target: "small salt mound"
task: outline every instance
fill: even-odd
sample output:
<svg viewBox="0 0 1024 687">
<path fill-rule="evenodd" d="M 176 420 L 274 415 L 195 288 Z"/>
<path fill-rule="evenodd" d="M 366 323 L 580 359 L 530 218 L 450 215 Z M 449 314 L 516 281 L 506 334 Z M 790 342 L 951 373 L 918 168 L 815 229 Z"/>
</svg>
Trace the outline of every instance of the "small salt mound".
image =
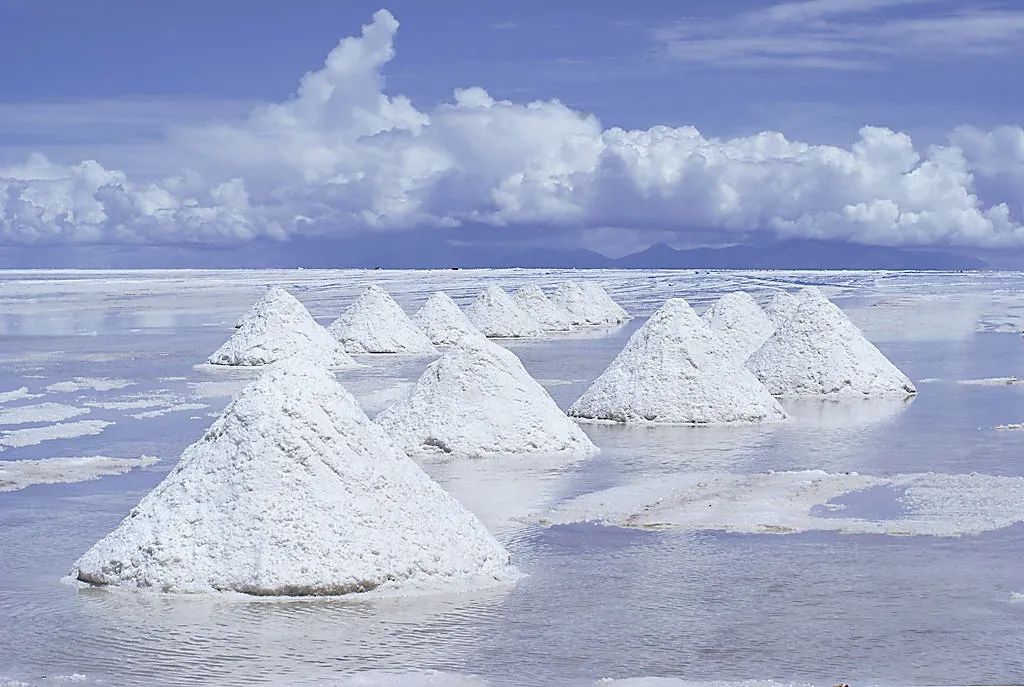
<svg viewBox="0 0 1024 687">
<path fill-rule="evenodd" d="M 776 331 L 761 348 L 750 356 L 747 365 L 775 396 L 826 395 L 850 395 L 867 397 L 893 395 L 904 396 L 917 392 L 909 379 L 888 360 L 860 331 L 837 306 L 832 303 L 817 288 L 806 288 L 793 297 L 798 300 L 791 314 L 779 323 Z"/>
<path fill-rule="evenodd" d="M 606 317 L 611 323 L 620 323 L 628 321 L 631 318 L 627 311 L 612 299 L 605 289 L 595 282 L 583 282 L 580 286 L 584 292 L 589 297 L 591 301 Z"/>
<path fill-rule="evenodd" d="M 335 340 L 312 317 L 303 305 L 285 290 L 276 287 L 269 290 L 239 321 L 231 338 L 209 357 L 208 362 L 217 365 L 246 366 L 257 366 L 269 364 L 293 356 L 302 356 L 330 367 L 353 367 L 357 365 Z"/>
<path fill-rule="evenodd" d="M 402 353 L 427 354 L 435 352 L 434 346 L 423 332 L 410 319 L 388 293 L 379 287 L 371 285 L 328 327 L 328 331 L 340 342 L 348 353 Z"/>
<path fill-rule="evenodd" d="M 486 287 L 476 300 L 468 307 L 466 314 L 471 323 L 486 337 L 507 338 L 540 337 L 543 333 L 541 325 L 528 313 L 518 306 L 514 300 L 502 289 L 494 284 Z"/>
<path fill-rule="evenodd" d="M 414 324 L 420 328 L 434 345 L 443 346 L 453 345 L 466 336 L 481 336 L 480 332 L 472 324 L 465 314 L 451 298 L 442 292 L 434 292 L 411 318 Z"/>
<path fill-rule="evenodd" d="M 523 310 L 531 315 L 541 326 L 546 331 L 569 331 L 572 327 L 571 319 L 566 311 L 554 305 L 538 286 L 532 284 L 520 288 L 513 297 L 517 305 Z"/>
<path fill-rule="evenodd" d="M 194 592 L 232 591 L 256 595 L 338 595 L 379 589 L 430 590 L 489 585 L 515 579 L 508 554 L 480 522 L 437 485 L 373 424 L 328 370 L 297 356 L 276 365 L 241 392 L 200 440 L 186 449 L 174 470 L 138 504 L 113 532 L 102 539 L 77 561 L 71 574 L 79 580 L 100 585 L 122 585 L 157 591 Z"/>
<path fill-rule="evenodd" d="M 572 325 L 606 325 L 617 324 L 620 320 L 618 315 L 609 312 L 607 303 L 603 303 L 592 288 L 589 292 L 575 282 L 565 281 L 559 285 L 550 300 L 558 307 L 567 313 Z"/>
<path fill-rule="evenodd" d="M 723 354 L 740 365 L 769 338 L 776 328 L 771 320 L 750 295 L 743 292 L 732 292 L 721 297 L 704 312 L 702 318 L 719 337 Z"/>
<path fill-rule="evenodd" d="M 582 456 L 596 453 L 597 449 L 582 430 L 560 410 L 541 385 L 532 378 L 515 355 L 506 349 L 480 338 L 467 338 L 428 367 L 408 397 L 377 416 L 376 421 L 408 454 L 440 453 L 463 457 L 504 456 L 514 454 L 536 454 L 568 456 Z"/>
<path fill-rule="evenodd" d="M 786 418 L 786 413 L 750 372 L 736 365 L 719 353 L 719 339 L 683 299 L 670 299 L 633 335 L 619 354 L 602 374 L 569 409 L 569 415 L 582 418 L 623 422 L 643 422 L 663 424 L 713 424 L 780 421 Z"/>
</svg>

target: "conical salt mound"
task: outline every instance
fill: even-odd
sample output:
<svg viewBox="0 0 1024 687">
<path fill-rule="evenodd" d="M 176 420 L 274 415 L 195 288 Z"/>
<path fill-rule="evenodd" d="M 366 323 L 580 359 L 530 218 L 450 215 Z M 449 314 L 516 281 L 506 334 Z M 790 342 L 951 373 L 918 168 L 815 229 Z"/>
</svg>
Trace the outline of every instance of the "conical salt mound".
<svg viewBox="0 0 1024 687">
<path fill-rule="evenodd" d="M 722 354 L 740 365 L 769 338 L 776 328 L 765 312 L 749 294 L 742 292 L 732 292 L 721 297 L 704 312 L 702 318 L 719 337 Z"/>
<path fill-rule="evenodd" d="M 567 331 L 572 329 L 572 323 L 567 312 L 553 304 L 538 286 L 530 284 L 521 288 L 514 294 L 513 298 L 518 306 L 533 317 L 545 331 Z"/>
<path fill-rule="evenodd" d="M 178 465 L 131 512 L 114 531 L 99 541 L 75 563 L 72 575 L 83 582 L 177 592 L 231 591 L 257 595 L 338 595 L 377 589 L 429 589 L 491 584 L 514 577 L 507 552 L 478 521 L 416 466 L 364 413 L 328 371 L 296 357 L 275 366 L 242 391 L 200 440 L 185 450 Z"/>
<path fill-rule="evenodd" d="M 787 417 L 778 403 L 751 373 L 720 354 L 718 338 L 683 299 L 670 299 L 632 336 L 620 353 L 584 394 L 568 409 L 571 416 L 607 421 L 670 424 L 714 424 L 780 421 Z"/>
<path fill-rule="evenodd" d="M 340 342 L 349 353 L 401 353 L 428 354 L 436 351 L 428 338 L 411 320 L 387 292 L 372 284 L 328 327 L 328 331 Z"/>
<path fill-rule="evenodd" d="M 315 321 L 303 305 L 285 290 L 276 287 L 269 290 L 236 324 L 236 330 L 229 340 L 208 358 L 208 362 L 216 365 L 255 366 L 270 364 L 293 356 L 301 356 L 330 367 L 353 367 L 358 366 L 332 336 Z"/>
<path fill-rule="evenodd" d="M 795 294 L 788 292 L 780 292 L 774 296 L 764 309 L 765 313 L 776 327 L 794 313 L 798 307 L 801 301 Z"/>
<path fill-rule="evenodd" d="M 375 420 L 408 454 L 445 454 L 462 457 L 505 456 L 515 454 L 535 454 L 567 456 L 583 456 L 596 453 L 597 449 L 582 430 L 560 410 L 541 385 L 532 378 L 513 353 L 482 338 L 467 338 L 428 367 L 416 384 L 409 397 L 378 415 Z"/>
<path fill-rule="evenodd" d="M 532 316 L 519 307 L 513 299 L 502 288 L 490 284 L 466 310 L 466 314 L 471 323 L 486 337 L 509 338 L 535 337 L 544 334 L 541 326 Z"/>
<path fill-rule="evenodd" d="M 612 299 L 605 289 L 595 282 L 583 282 L 580 286 L 584 292 L 599 311 L 603 313 L 608 321 L 615 324 L 625 322 L 631 319 L 627 311 Z"/>
<path fill-rule="evenodd" d="M 592 289 L 586 290 L 575 282 L 565 281 L 559 285 L 550 300 L 554 305 L 567 313 L 570 321 L 573 325 L 611 325 L 619 322 L 618 315 L 608 312 L 608 305 L 602 302 Z"/>
<path fill-rule="evenodd" d="M 467 336 L 482 336 L 454 301 L 443 292 L 434 292 L 411 318 L 414 324 L 422 330 L 434 345 L 447 346 L 454 345 Z"/>
<path fill-rule="evenodd" d="M 912 382 L 885 357 L 860 331 L 837 306 L 832 303 L 817 288 L 807 288 L 797 294 L 790 314 L 779 321 L 777 329 L 764 345 L 749 358 L 747 365 L 774 395 L 785 396 L 823 395 L 882 396 L 906 396 L 917 392 Z"/>
</svg>

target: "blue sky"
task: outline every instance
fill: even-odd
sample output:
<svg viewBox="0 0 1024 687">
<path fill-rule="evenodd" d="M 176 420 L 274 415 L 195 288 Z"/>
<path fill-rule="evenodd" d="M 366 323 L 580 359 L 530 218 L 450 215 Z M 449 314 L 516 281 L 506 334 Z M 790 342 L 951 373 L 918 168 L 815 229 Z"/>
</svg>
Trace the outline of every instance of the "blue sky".
<svg viewBox="0 0 1024 687">
<path fill-rule="evenodd" d="M 0 202 L 0 243 L 57 245 L 94 242 L 241 241 L 262 237 L 478 227 L 485 236 L 535 235 L 539 225 L 559 243 L 622 252 L 663 240 L 676 245 L 741 242 L 758 233 L 777 238 L 832 238 L 872 244 L 1017 249 L 1024 240 L 1024 165 L 1023 98 L 1024 4 L 906 0 L 810 0 L 794 2 L 390 2 L 386 6 L 401 28 L 371 18 L 382 4 L 355 2 L 0 0 L 0 57 L 9 67 L 0 83 Z M 370 21 L 395 54 L 324 71 L 327 53 Z M 334 93 L 329 102 L 296 105 L 286 123 L 265 117 L 268 104 L 293 102 L 301 75 L 321 70 Z M 353 113 L 371 109 L 373 126 L 353 125 Z M 486 88 L 486 94 L 457 101 L 453 90 Z M 616 126 L 631 135 L 608 134 Z"/>
</svg>

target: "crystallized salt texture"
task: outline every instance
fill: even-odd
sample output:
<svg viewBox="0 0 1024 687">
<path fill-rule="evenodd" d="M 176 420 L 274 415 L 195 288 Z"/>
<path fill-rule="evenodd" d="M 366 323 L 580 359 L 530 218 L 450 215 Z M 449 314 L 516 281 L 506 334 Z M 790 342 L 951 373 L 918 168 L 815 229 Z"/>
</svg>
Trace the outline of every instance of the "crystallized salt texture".
<svg viewBox="0 0 1024 687">
<path fill-rule="evenodd" d="M 328 327 L 328 331 L 340 342 L 349 353 L 397 353 L 428 354 L 436 351 L 425 333 L 419 329 L 387 292 L 372 284 Z"/>
<path fill-rule="evenodd" d="M 769 318 L 773 324 L 777 326 L 793 314 L 799 305 L 800 300 L 795 294 L 788 292 L 780 292 L 771 299 L 764 309 L 765 313 Z"/>
<path fill-rule="evenodd" d="M 569 331 L 572 327 L 571 319 L 566 311 L 553 304 L 538 286 L 532 284 L 520 288 L 513 297 L 517 305 L 532 316 L 541 326 L 546 331 Z"/>
<path fill-rule="evenodd" d="M 567 456 L 583 456 L 596 453 L 597 449 L 580 427 L 563 413 L 541 385 L 534 380 L 513 353 L 482 338 L 467 338 L 428 367 L 407 398 L 378 415 L 375 421 L 409 454 L 445 454 L 462 457 L 476 457 L 536 454 Z"/>
<path fill-rule="evenodd" d="M 466 336 L 482 336 L 479 332 L 453 300 L 443 292 L 434 292 L 411 318 L 414 324 L 422 330 L 433 344 L 440 346 L 449 346 L 455 344 Z"/>
<path fill-rule="evenodd" d="M 236 324 L 236 330 L 230 339 L 208 358 L 208 362 L 218 365 L 245 366 L 261 366 L 298 355 L 314 360 L 326 366 L 343 368 L 357 365 L 327 331 L 315 321 L 303 305 L 285 290 L 276 287 L 269 290 Z"/>
<path fill-rule="evenodd" d="M 586 290 L 577 283 L 570 281 L 565 281 L 559 285 L 550 300 L 558 307 L 567 313 L 572 325 L 608 325 L 615 324 L 620 321 L 618 314 L 609 312 L 608 305 L 600 300 L 593 288 Z"/>
<path fill-rule="evenodd" d="M 579 284 L 584 292 L 599 311 L 604 314 L 607 320 L 612 323 L 620 323 L 628 321 L 631 318 L 627 311 L 612 299 L 605 289 L 595 282 L 584 282 Z"/>
<path fill-rule="evenodd" d="M 528 313 L 518 306 L 514 300 L 502 289 L 494 284 L 486 287 L 466 311 L 469 320 L 485 337 L 508 338 L 535 337 L 544 334 L 541 325 Z"/>
<path fill-rule="evenodd" d="M 749 371 L 738 366 L 720 353 L 718 338 L 683 299 L 670 299 L 633 335 L 613 362 L 569 409 L 569 416 L 609 421 L 669 424 L 714 424 L 780 421 L 787 417 L 777 402 Z"/>
<path fill-rule="evenodd" d="M 750 295 L 743 292 L 732 292 L 721 297 L 704 312 L 702 318 L 719 337 L 723 354 L 740 365 L 771 336 L 775 328 L 771 320 Z"/>
<path fill-rule="evenodd" d="M 905 396 L 917 392 L 912 382 L 885 357 L 860 331 L 837 306 L 832 303 L 817 288 L 807 288 L 798 293 L 790 315 L 779 322 L 777 329 L 764 345 L 749 357 L 747 365 L 767 387 L 772 394 L 779 396 L 844 395 L 868 397 L 879 396 Z"/>
<path fill-rule="evenodd" d="M 397 448 L 325 368 L 298 356 L 277 364 L 244 389 L 200 440 L 186 449 L 176 467 L 130 513 L 115 530 L 97 543 L 74 564 L 73 577 L 85 582 L 173 592 L 231 591 L 257 595 L 336 595 L 374 590 L 434 590 L 493 584 L 514 579 L 508 553 L 481 524 Z"/>
</svg>

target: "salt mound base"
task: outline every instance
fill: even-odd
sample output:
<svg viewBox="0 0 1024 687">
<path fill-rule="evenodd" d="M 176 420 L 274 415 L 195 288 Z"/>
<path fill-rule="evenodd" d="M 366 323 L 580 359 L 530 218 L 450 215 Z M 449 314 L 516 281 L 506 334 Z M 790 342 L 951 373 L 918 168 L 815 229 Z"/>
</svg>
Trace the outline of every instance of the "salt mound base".
<svg viewBox="0 0 1024 687">
<path fill-rule="evenodd" d="M 776 328 L 769 317 L 749 294 L 742 292 L 732 292 L 721 297 L 704 312 L 702 319 L 719 336 L 722 354 L 740 365 L 769 338 Z"/>
<path fill-rule="evenodd" d="M 580 456 L 596 453 L 597 449 L 583 431 L 561 411 L 542 386 L 532 378 L 515 355 L 506 349 L 480 338 L 467 338 L 428 367 L 416 384 L 408 398 L 378 415 L 375 421 L 410 455 L 438 453 L 464 457 L 504 456 L 514 454 L 533 454 Z"/>
<path fill-rule="evenodd" d="M 426 335 L 410 319 L 388 293 L 379 287 L 371 285 L 328 327 L 328 331 L 338 340 L 348 353 L 417 353 L 428 354 L 436 351 Z"/>
<path fill-rule="evenodd" d="M 372 423 L 329 371 L 299 357 L 277 364 L 242 391 L 200 440 L 185 450 L 178 465 L 130 513 L 113 532 L 98 542 L 74 564 L 73 577 L 98 585 L 121 585 L 159 591 L 190 592 L 232 591 L 256 595 L 337 595 L 373 590 L 459 588 L 515 579 L 509 556 L 483 525 L 427 476 Z"/>
<path fill-rule="evenodd" d="M 353 367 L 357 365 L 328 332 L 315 321 L 303 305 L 284 289 L 274 287 L 270 290 L 238 321 L 234 335 L 208 358 L 208 362 L 215 365 L 252 366 L 266 365 L 293 356 L 300 355 L 330 367 Z"/>
<path fill-rule="evenodd" d="M 546 331 L 569 331 L 573 326 L 568 313 L 561 308 L 553 304 L 538 286 L 532 284 L 520 288 L 513 297 L 517 305 L 523 310 L 531 315 L 541 326 Z"/>
<path fill-rule="evenodd" d="M 480 332 L 474 326 L 454 301 L 443 292 L 434 292 L 411 318 L 414 324 L 419 327 L 433 344 L 440 346 L 454 345 L 463 338 L 467 336 L 481 336 Z"/>
<path fill-rule="evenodd" d="M 885 357 L 860 331 L 837 306 L 832 303 L 817 288 L 807 288 L 798 293 L 790 315 L 779 322 L 777 330 L 762 347 L 749 358 L 747 365 L 775 396 L 821 395 L 884 396 L 890 395 L 903 396 L 916 393 L 913 383 Z"/>
<path fill-rule="evenodd" d="M 502 289 L 494 284 L 486 287 L 466 312 L 468 319 L 486 337 L 509 338 L 535 337 L 544 334 L 541 325 L 529 314 L 519 307 L 513 299 Z"/>
<path fill-rule="evenodd" d="M 714 424 L 780 421 L 786 418 L 786 413 L 750 372 L 736 365 L 720 353 L 718 338 L 683 299 L 670 299 L 633 335 L 613 362 L 569 409 L 569 415 L 582 418 L 623 422 L 640 422 L 664 424 Z"/>
<path fill-rule="evenodd" d="M 565 281 L 559 285 L 550 300 L 558 307 L 567 313 L 572 325 L 611 325 L 624 321 L 618 311 L 621 310 L 599 286 L 592 285 L 585 289 L 581 285 L 571 281 Z M 618 310 L 613 311 L 612 306 Z"/>
</svg>

